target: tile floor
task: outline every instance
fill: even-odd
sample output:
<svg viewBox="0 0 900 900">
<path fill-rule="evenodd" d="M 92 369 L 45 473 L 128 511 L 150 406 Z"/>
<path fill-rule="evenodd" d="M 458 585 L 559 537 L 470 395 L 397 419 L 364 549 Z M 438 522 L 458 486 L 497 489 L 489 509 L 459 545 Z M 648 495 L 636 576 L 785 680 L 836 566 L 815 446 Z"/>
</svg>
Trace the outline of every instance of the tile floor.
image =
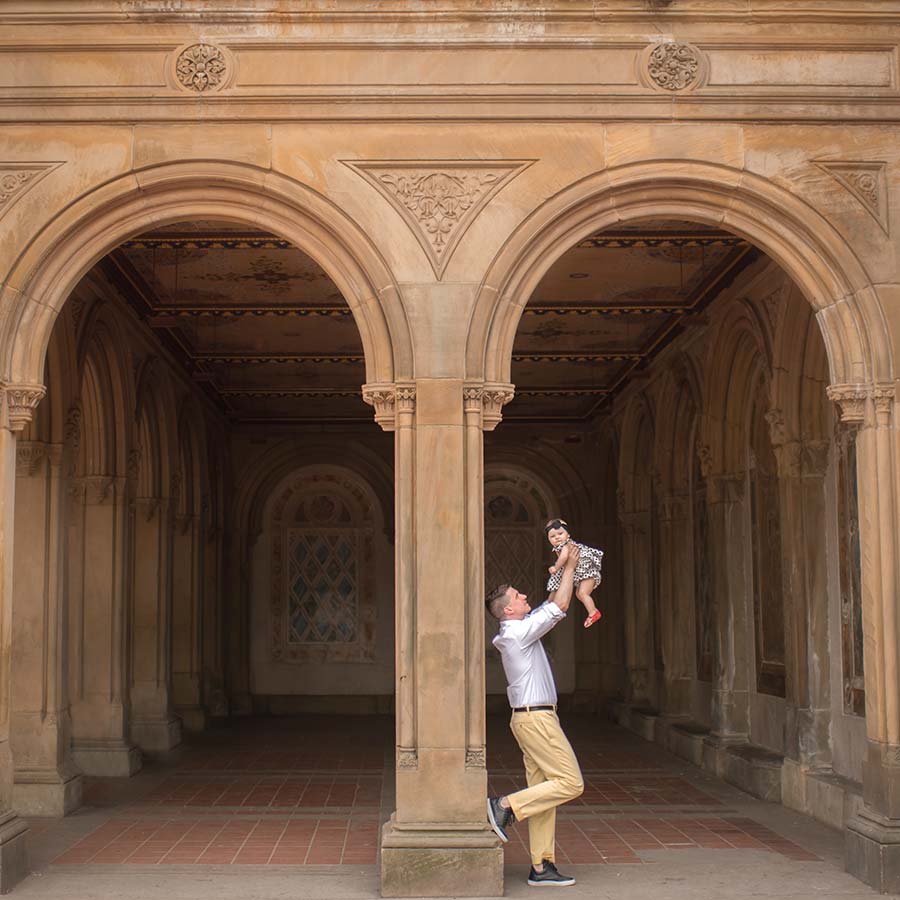
<svg viewBox="0 0 900 900">
<path fill-rule="evenodd" d="M 379 828 L 393 809 L 393 722 L 387 718 L 340 718 L 308 716 L 302 719 L 248 720 L 192 738 L 164 759 L 148 760 L 143 771 L 131 779 L 88 779 L 83 809 L 63 820 L 33 820 L 30 838 L 33 866 L 38 872 L 117 871 L 183 871 L 181 867 L 208 867 L 212 878 L 225 867 L 303 867 L 320 872 L 329 867 L 364 868 L 377 875 Z M 662 851 L 693 859 L 687 851 L 719 851 L 732 862 L 734 853 L 745 854 L 748 864 L 761 856 L 795 866 L 819 862 L 838 868 L 840 835 L 778 806 L 757 801 L 599 718 L 563 718 L 585 776 L 584 796 L 560 810 L 558 825 L 559 864 L 579 866 L 646 866 L 658 863 Z M 521 759 L 504 719 L 489 721 L 489 789 L 503 794 L 524 784 Z M 527 825 L 516 826 L 504 855 L 511 866 L 527 866 Z"/>
</svg>

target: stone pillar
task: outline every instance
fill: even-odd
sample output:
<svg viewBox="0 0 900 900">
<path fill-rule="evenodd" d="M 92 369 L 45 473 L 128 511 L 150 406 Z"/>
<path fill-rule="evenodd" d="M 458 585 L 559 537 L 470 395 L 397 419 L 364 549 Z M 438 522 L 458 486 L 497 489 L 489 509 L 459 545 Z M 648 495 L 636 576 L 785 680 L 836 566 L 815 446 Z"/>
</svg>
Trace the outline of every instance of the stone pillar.
<svg viewBox="0 0 900 900">
<path fill-rule="evenodd" d="M 62 816 L 81 805 L 82 778 L 70 755 L 71 727 L 66 679 L 65 615 L 63 565 L 64 524 L 63 515 L 62 445 L 18 441 L 16 465 L 15 560 L 14 581 L 11 743 L 15 769 L 12 801 L 16 811 L 23 815 Z"/>
<path fill-rule="evenodd" d="M 661 711 L 668 717 L 688 717 L 691 711 L 691 696 L 695 654 L 694 608 L 692 587 L 694 582 L 690 509 L 690 496 L 686 493 L 672 493 L 662 499 L 660 506 L 660 606 L 664 665 L 664 695 L 661 699 Z"/>
<path fill-rule="evenodd" d="M 766 415 L 778 468 L 785 608 L 786 683 L 786 756 L 803 770 L 830 765 L 830 742 L 829 731 L 831 718 L 828 657 L 825 542 L 826 503 L 824 478 L 827 470 L 829 442 L 804 442 L 787 438 L 783 413 L 773 408 Z"/>
<path fill-rule="evenodd" d="M 70 608 L 70 693 L 72 704 L 73 759 L 87 775 L 130 776 L 141 767 L 141 751 L 129 739 L 128 678 L 129 624 L 125 605 L 127 492 L 125 478 L 91 474 L 76 480 L 71 489 L 69 594 Z"/>
<path fill-rule="evenodd" d="M 625 627 L 626 701 L 632 706 L 653 707 L 655 699 L 651 683 L 651 671 L 653 667 L 653 649 L 650 601 L 651 577 L 650 567 L 655 562 L 651 559 L 650 546 L 649 511 L 620 511 L 620 520 L 623 536 L 623 554 Z"/>
<path fill-rule="evenodd" d="M 484 391 L 455 379 L 420 379 L 413 385 L 366 385 L 363 398 L 376 408 L 376 420 L 387 430 L 395 430 L 397 694 L 397 808 L 383 830 L 381 868 L 383 896 L 501 896 L 503 891 L 502 852 L 486 821 L 487 778 L 484 757 L 483 574 L 479 572 L 480 546 L 474 563 L 469 558 L 470 547 L 480 539 L 471 531 L 480 521 L 474 507 L 480 504 L 484 487 L 476 481 L 480 469 L 479 403 L 485 421 L 499 416 L 499 406 L 512 390 Z"/>
<path fill-rule="evenodd" d="M 145 751 L 164 752 L 179 744 L 181 739 L 181 722 L 172 709 L 171 630 L 171 536 L 169 502 L 161 498 L 137 498 L 134 502 L 133 538 L 134 542 L 132 603 L 133 617 L 131 690 L 131 738 Z"/>
<path fill-rule="evenodd" d="M 202 562 L 203 552 L 200 517 L 192 514 L 176 516 L 174 527 L 172 577 L 173 581 L 172 653 L 173 663 L 173 691 L 176 711 L 188 731 L 201 731 L 207 726 L 207 712 L 203 705 L 202 682 L 202 649 L 203 645 Z"/>
<path fill-rule="evenodd" d="M 211 718 L 225 719 L 229 713 L 229 705 L 225 687 L 225 678 L 223 660 L 223 649 L 222 556 L 222 532 L 211 516 L 209 499 L 205 497 L 202 506 L 202 521 L 203 553 L 202 572 L 203 580 L 202 591 L 204 610 L 202 703 Z"/>
<path fill-rule="evenodd" d="M 748 639 L 752 632 L 752 603 L 749 592 L 747 516 L 745 506 L 745 476 L 741 474 L 707 475 L 711 569 L 711 590 L 715 623 L 715 666 L 713 677 L 711 720 L 712 728 L 704 743 L 704 763 L 707 768 L 722 774 L 722 752 L 727 745 L 747 741 L 749 733 L 749 695 L 752 642 Z"/>
<path fill-rule="evenodd" d="M 897 577 L 897 536 L 900 531 L 900 513 L 898 509 L 896 405 L 894 385 L 840 385 L 828 387 L 828 395 L 839 404 L 842 421 L 859 427 L 856 440 L 861 558 L 861 580 L 865 659 L 867 755 L 863 765 L 863 810 L 848 823 L 846 837 L 846 870 L 883 893 L 900 892 L 900 608 Z"/>
<path fill-rule="evenodd" d="M 6 893 L 28 873 L 27 840 L 27 825 L 12 809 L 11 800 L 13 789 L 13 764 L 10 739 L 11 675 L 13 632 L 13 584 L 16 474 L 16 436 L 30 420 L 45 391 L 43 385 L 0 385 L 0 893 Z"/>
</svg>

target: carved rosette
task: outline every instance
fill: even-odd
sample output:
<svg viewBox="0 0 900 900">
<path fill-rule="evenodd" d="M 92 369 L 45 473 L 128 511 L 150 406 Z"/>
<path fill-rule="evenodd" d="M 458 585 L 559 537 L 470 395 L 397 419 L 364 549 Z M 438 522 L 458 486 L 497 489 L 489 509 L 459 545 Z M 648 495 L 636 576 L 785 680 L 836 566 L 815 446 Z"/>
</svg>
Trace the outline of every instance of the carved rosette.
<svg viewBox="0 0 900 900">
<path fill-rule="evenodd" d="M 482 400 L 483 428 L 487 431 L 493 431 L 502 419 L 502 407 L 512 401 L 515 395 L 515 387 L 510 384 L 485 384 L 483 389 Z"/>
<path fill-rule="evenodd" d="M 34 412 L 40 401 L 46 394 L 46 387 L 40 384 L 4 384 L 3 389 L 6 400 L 9 428 L 12 432 L 21 432 L 28 423 L 32 420 Z"/>
<path fill-rule="evenodd" d="M 529 165 L 531 161 L 476 161 L 458 160 L 386 161 L 344 162 L 376 188 L 404 218 L 428 257 L 436 276 L 439 280 L 460 239 L 479 213 L 499 190 Z"/>
<path fill-rule="evenodd" d="M 703 58 L 699 50 L 691 44 L 670 42 L 665 42 L 654 45 L 647 52 L 645 66 L 646 75 L 651 85 L 663 90 L 678 92 L 695 86 L 700 80 L 703 73 Z"/>
<path fill-rule="evenodd" d="M 221 88 L 226 80 L 228 72 L 228 62 L 224 53 L 219 47 L 204 43 L 197 43 L 183 49 L 177 56 L 174 69 L 176 81 L 183 89 L 197 93 L 209 93 Z"/>
</svg>

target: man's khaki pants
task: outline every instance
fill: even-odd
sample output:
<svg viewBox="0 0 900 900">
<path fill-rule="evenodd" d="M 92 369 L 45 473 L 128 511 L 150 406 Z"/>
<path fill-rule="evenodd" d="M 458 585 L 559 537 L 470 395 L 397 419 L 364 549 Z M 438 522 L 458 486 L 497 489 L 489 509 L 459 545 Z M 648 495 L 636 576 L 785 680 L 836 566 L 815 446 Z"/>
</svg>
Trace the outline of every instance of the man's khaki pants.
<svg viewBox="0 0 900 900">
<path fill-rule="evenodd" d="M 570 744 L 562 730 L 556 712 L 552 710 L 512 713 L 511 729 L 523 753 L 528 788 L 509 795 L 508 801 L 518 821 L 528 819 L 531 857 L 533 864 L 539 865 L 544 859 L 555 863 L 555 837 L 556 807 L 581 795 L 583 791 L 583 782 L 580 768 Z"/>
</svg>

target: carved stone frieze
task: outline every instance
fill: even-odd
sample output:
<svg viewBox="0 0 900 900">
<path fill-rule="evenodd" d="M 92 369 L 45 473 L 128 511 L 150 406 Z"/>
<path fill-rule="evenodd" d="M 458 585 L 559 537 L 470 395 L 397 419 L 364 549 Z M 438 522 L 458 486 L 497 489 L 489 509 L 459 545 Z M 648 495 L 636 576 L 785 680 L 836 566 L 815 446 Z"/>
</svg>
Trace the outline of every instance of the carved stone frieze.
<svg viewBox="0 0 900 900">
<path fill-rule="evenodd" d="M 222 50 L 214 45 L 203 43 L 197 43 L 185 48 L 178 54 L 175 64 L 175 77 L 178 84 L 186 90 L 198 93 L 208 93 L 221 88 L 226 79 L 228 71 L 228 62 Z"/>
<path fill-rule="evenodd" d="M 483 389 L 482 396 L 483 418 L 483 428 L 487 431 L 493 431 L 502 419 L 502 407 L 512 401 L 515 395 L 515 387 L 510 384 L 486 384 Z"/>
<path fill-rule="evenodd" d="M 662 42 L 652 47 L 646 58 L 646 73 L 651 84 L 661 89 L 676 92 L 695 86 L 700 80 L 703 69 L 703 59 L 699 50 L 689 43 Z"/>
<path fill-rule="evenodd" d="M 426 254 L 437 278 L 440 279 L 459 241 L 478 214 L 498 191 L 529 165 L 530 161 L 511 161 L 425 160 L 421 161 L 345 161 L 346 165 L 358 173 L 377 189 L 404 218 Z"/>
<path fill-rule="evenodd" d="M 820 161 L 814 164 L 838 181 L 845 189 L 851 193 L 876 221 L 885 233 L 889 235 L 888 188 L 885 172 L 887 163 L 880 161 Z"/>
<path fill-rule="evenodd" d="M 20 432 L 32 419 L 34 411 L 46 393 L 46 386 L 39 384 L 4 384 L 3 389 L 6 399 L 9 427 L 11 431 Z"/>
</svg>

